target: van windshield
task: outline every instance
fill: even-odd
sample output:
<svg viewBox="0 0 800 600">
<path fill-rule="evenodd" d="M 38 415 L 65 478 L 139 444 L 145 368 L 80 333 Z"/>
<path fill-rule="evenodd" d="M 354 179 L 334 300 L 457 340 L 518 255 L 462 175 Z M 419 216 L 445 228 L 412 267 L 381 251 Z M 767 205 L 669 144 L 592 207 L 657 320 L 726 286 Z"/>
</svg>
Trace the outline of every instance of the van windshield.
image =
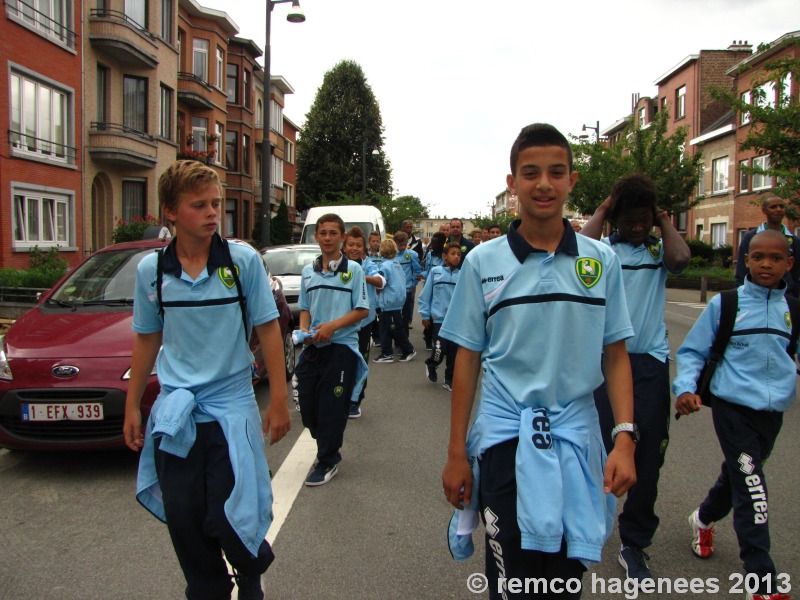
<svg viewBox="0 0 800 600">
<path fill-rule="evenodd" d="M 316 228 L 316 223 L 306 224 L 303 230 L 303 236 L 299 243 L 314 244 L 317 243 L 314 236 Z M 368 238 L 373 229 L 372 224 L 367 222 L 345 222 L 345 232 L 349 231 L 352 227 L 357 226 L 361 229 L 364 234 L 365 238 Z"/>
</svg>

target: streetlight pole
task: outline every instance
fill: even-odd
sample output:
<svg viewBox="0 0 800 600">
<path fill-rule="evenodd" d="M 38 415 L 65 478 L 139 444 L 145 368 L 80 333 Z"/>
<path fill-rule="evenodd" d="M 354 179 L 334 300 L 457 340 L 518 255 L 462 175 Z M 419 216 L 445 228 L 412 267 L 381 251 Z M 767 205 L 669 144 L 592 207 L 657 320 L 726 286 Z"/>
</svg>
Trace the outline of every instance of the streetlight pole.
<svg viewBox="0 0 800 600">
<path fill-rule="evenodd" d="M 367 175 L 366 158 L 367 143 L 365 139 L 362 144 L 362 192 L 361 196 L 362 204 L 366 205 L 366 181 Z"/>
<path fill-rule="evenodd" d="M 581 130 L 585 132 L 588 129 L 592 130 L 595 132 L 596 138 L 596 142 L 599 143 L 600 137 L 600 132 L 599 119 L 596 123 L 596 126 L 588 126 L 584 123 Z"/>
<path fill-rule="evenodd" d="M 265 40 L 264 63 L 264 88 L 263 119 L 264 135 L 262 143 L 261 167 L 262 173 L 261 208 L 261 215 L 260 219 L 261 227 L 260 244 L 262 248 L 271 245 L 271 201 L 270 197 L 272 177 L 271 165 L 270 120 L 271 96 L 271 74 L 270 70 L 271 52 L 270 38 L 271 34 L 271 13 L 275 4 L 291 2 L 292 6 L 287 16 L 288 22 L 300 23 L 306 20 L 298 0 L 266 0 Z"/>
</svg>

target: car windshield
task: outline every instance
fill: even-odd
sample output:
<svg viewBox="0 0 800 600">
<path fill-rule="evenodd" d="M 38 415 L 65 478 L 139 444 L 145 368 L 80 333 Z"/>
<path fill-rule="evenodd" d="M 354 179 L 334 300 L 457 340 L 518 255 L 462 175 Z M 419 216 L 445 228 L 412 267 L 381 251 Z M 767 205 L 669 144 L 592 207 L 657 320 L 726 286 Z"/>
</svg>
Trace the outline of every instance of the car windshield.
<svg viewBox="0 0 800 600">
<path fill-rule="evenodd" d="M 301 243 L 310 244 L 315 244 L 316 242 L 315 236 L 316 224 L 309 224 L 304 228 Z M 373 228 L 372 224 L 367 222 L 345 222 L 345 231 L 350 231 L 351 227 L 358 226 L 362 231 L 367 240 Z"/>
<path fill-rule="evenodd" d="M 303 249 L 269 250 L 263 254 L 270 271 L 273 276 L 300 276 L 305 265 L 312 263 L 315 258 L 320 254 L 318 248 L 305 248 Z"/>
<path fill-rule="evenodd" d="M 123 305 L 132 304 L 138 263 L 148 254 L 154 252 L 153 248 L 134 248 L 130 249 L 97 253 L 72 272 L 69 276 L 54 292 L 48 301 L 65 306 L 98 305 Z"/>
</svg>

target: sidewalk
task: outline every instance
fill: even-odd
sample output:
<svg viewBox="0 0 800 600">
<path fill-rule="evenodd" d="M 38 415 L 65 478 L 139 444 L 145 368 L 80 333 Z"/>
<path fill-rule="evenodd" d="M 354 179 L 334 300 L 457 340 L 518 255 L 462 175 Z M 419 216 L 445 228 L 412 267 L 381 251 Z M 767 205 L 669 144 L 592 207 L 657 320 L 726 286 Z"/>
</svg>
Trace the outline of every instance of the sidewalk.
<svg viewBox="0 0 800 600">
<path fill-rule="evenodd" d="M 678 302 L 682 302 L 701 303 L 701 295 L 700 290 L 692 289 L 671 288 L 667 288 L 666 293 L 666 297 L 667 301 Z M 707 291 L 706 296 L 706 302 L 720 292 L 714 291 Z"/>
</svg>

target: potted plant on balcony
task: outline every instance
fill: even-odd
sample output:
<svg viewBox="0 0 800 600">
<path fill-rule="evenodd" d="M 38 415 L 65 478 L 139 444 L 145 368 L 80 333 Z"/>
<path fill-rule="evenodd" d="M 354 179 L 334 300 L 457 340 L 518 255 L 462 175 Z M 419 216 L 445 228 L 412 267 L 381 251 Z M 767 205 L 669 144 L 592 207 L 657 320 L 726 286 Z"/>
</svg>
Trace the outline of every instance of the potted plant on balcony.
<svg viewBox="0 0 800 600">
<path fill-rule="evenodd" d="M 195 141 L 194 135 L 190 133 L 187 137 L 186 142 L 187 149 L 191 149 Z"/>
</svg>

